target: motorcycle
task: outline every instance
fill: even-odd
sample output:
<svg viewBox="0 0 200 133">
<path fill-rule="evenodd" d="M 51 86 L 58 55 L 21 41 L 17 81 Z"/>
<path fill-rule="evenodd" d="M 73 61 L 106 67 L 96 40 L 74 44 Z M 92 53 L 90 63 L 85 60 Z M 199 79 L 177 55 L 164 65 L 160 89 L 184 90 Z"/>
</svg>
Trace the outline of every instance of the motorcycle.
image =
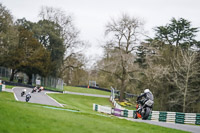
<svg viewBox="0 0 200 133">
<path fill-rule="evenodd" d="M 30 99 L 31 97 L 31 96 L 29 93 L 27 96 L 26 94 L 26 99 L 25 99 L 27 103 Z"/>
<path fill-rule="evenodd" d="M 140 118 L 144 119 L 142 120 L 147 120 L 152 110 L 153 102 L 154 101 L 144 99 L 142 100 L 138 100 L 137 103 L 136 107 L 136 111 L 134 115 L 134 117 L 135 119 Z"/>
<path fill-rule="evenodd" d="M 39 91 L 39 87 L 37 85 L 36 87 L 32 89 L 31 93 L 33 93 L 37 91 L 37 88 Z"/>
<path fill-rule="evenodd" d="M 33 93 L 37 91 L 34 89 L 30 92 Z"/>
<path fill-rule="evenodd" d="M 38 92 L 41 92 L 42 90 L 43 89 L 39 89 Z"/>
<path fill-rule="evenodd" d="M 41 86 L 38 90 L 38 92 L 40 92 L 45 88 L 42 87 Z"/>
</svg>

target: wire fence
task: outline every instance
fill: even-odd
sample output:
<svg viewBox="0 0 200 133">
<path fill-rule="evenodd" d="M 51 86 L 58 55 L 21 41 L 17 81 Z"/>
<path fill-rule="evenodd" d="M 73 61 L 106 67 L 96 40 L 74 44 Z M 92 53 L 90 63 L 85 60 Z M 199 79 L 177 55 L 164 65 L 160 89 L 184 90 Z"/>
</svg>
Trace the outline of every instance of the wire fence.
<svg viewBox="0 0 200 133">
<path fill-rule="evenodd" d="M 9 80 L 11 73 L 11 69 L 8 69 L 4 67 L 0 67 L 0 78 L 3 80 Z"/>
<path fill-rule="evenodd" d="M 64 83 L 62 79 L 58 78 L 50 77 L 51 76 L 47 77 L 42 77 L 37 74 L 38 75 L 34 75 L 33 73 L 32 78 L 32 85 L 35 86 L 36 86 L 36 80 L 39 79 L 41 84 L 40 85 L 45 87 L 46 89 L 55 90 L 63 90 L 63 83 Z M 11 69 L 3 67 L 0 67 L 0 79 L 5 81 L 9 81 L 11 74 Z M 24 73 L 20 73 L 22 72 L 15 74 L 13 82 L 27 84 L 28 82 L 28 76 Z"/>
</svg>

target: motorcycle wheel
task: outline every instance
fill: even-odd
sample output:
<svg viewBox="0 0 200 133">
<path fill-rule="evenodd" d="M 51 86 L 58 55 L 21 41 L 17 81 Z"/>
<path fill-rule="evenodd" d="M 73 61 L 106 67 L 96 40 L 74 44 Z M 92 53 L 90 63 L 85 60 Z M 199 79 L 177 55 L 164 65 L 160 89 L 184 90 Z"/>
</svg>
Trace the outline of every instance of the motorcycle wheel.
<svg viewBox="0 0 200 133">
<path fill-rule="evenodd" d="M 26 102 L 30 101 L 29 100 L 29 98 L 26 98 Z"/>
<path fill-rule="evenodd" d="M 147 120 L 151 111 L 152 110 L 148 107 L 146 107 L 146 109 L 144 110 L 146 110 L 144 115 L 142 117 L 143 120 Z"/>
</svg>

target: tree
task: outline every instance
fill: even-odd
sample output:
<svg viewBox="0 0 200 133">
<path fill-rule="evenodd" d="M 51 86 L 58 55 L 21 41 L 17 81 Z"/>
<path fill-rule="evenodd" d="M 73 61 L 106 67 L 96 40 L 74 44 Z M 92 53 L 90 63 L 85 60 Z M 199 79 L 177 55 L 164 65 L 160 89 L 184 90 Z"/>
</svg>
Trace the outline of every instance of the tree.
<svg viewBox="0 0 200 133">
<path fill-rule="evenodd" d="M 182 48 L 186 47 L 187 48 L 197 44 L 197 42 L 199 41 L 195 40 L 196 34 L 198 32 L 198 28 L 192 27 L 190 22 L 183 18 L 181 18 L 177 20 L 174 18 L 172 18 L 171 21 L 171 23 L 166 25 L 167 26 L 160 26 L 155 28 L 156 34 L 155 40 L 156 39 L 162 41 L 166 44 L 175 45 L 176 47 L 181 46 Z"/>
<path fill-rule="evenodd" d="M 72 16 L 64 14 L 66 13 L 60 9 L 49 7 L 42 7 L 42 8 L 39 15 L 42 19 L 43 21 L 46 20 L 51 21 L 49 22 L 54 22 L 54 24 L 58 24 L 60 27 L 60 36 L 63 40 L 63 46 L 65 50 L 65 55 L 63 59 L 66 60 L 73 60 L 73 57 L 81 53 L 80 52 L 84 47 L 82 46 L 85 46 L 85 43 L 79 39 L 79 32 L 75 27 L 73 23 L 73 21 Z M 68 64 L 65 62 L 61 68 L 60 71 L 61 73 L 67 70 L 64 69 L 67 68 L 68 68 Z M 72 63 L 70 63 L 69 66 L 70 67 Z M 71 58 L 72 56 L 72 59 L 68 59 Z"/>
<path fill-rule="evenodd" d="M 88 73 L 85 69 L 84 71 L 85 63 L 85 59 L 83 55 L 81 54 L 77 55 L 79 54 L 73 54 L 75 55 L 71 55 L 71 57 L 64 60 L 64 64 L 62 69 L 63 71 L 62 76 L 64 80 L 67 85 L 83 85 L 87 84 Z"/>
<path fill-rule="evenodd" d="M 138 19 L 129 17 L 128 15 L 124 14 L 122 17 L 116 20 L 112 19 L 112 21 L 107 24 L 105 33 L 108 37 L 109 34 L 111 39 L 112 37 L 112 40 L 106 44 L 106 56 L 104 60 L 102 60 L 100 70 L 105 71 L 103 72 L 109 73 L 116 77 L 116 79 L 120 82 L 120 86 L 117 88 L 120 89 L 120 100 L 121 102 L 124 98 L 124 93 L 126 90 L 128 83 L 134 78 L 134 74 L 132 73 L 136 72 L 137 68 L 137 64 L 133 63 L 136 59 L 135 55 L 133 54 L 139 41 L 139 38 L 141 34 L 141 28 L 142 24 Z"/>
<path fill-rule="evenodd" d="M 50 68 L 51 64 L 50 57 L 50 53 L 39 43 L 37 39 L 34 38 L 33 33 L 21 26 L 19 26 L 19 43 L 17 49 L 21 56 L 20 62 L 17 64 L 15 65 L 18 65 L 17 69 L 22 72 L 26 73 L 29 78 L 28 83 L 28 84 L 32 84 L 32 74 L 39 74 L 42 76 L 47 76 L 49 73 Z"/>
<path fill-rule="evenodd" d="M 3 66 L 8 67 L 13 66 L 6 63 L 6 62 L 9 51 L 15 46 L 18 40 L 18 33 L 16 27 L 14 27 L 12 15 L 10 14 L 9 10 L 5 9 L 7 8 L 5 7 L 0 3 L 0 34 L 0 65 Z"/>
<path fill-rule="evenodd" d="M 197 102 L 200 95 L 200 89 L 194 85 L 199 81 L 197 77 L 198 77 L 200 73 L 199 70 L 200 63 L 197 59 L 197 51 L 187 50 L 180 49 L 180 54 L 177 58 L 172 61 L 173 63 L 172 68 L 173 66 L 173 70 L 170 77 L 169 81 L 172 81 L 172 84 L 178 88 L 178 89 L 171 93 L 171 95 L 176 95 L 169 101 L 174 104 L 171 105 L 177 105 L 181 107 L 183 112 L 184 112 L 188 111 L 189 107 L 191 107 L 192 104 Z"/>
<path fill-rule="evenodd" d="M 163 45 L 159 46 L 161 53 L 162 51 L 162 56 L 161 56 L 164 60 L 158 63 L 163 65 L 167 65 L 169 69 L 168 73 L 166 77 L 168 82 L 168 101 L 170 101 L 169 108 L 171 108 L 176 109 L 173 111 L 181 111 L 180 108 L 184 112 L 188 111 L 186 107 L 190 106 L 197 101 L 197 98 L 191 96 L 192 92 L 195 92 L 195 94 L 198 98 L 199 90 L 195 87 L 194 84 L 198 84 L 199 81 L 196 80 L 199 74 L 198 70 L 199 68 L 198 64 L 199 64 L 198 60 L 196 58 L 196 52 L 193 50 L 191 50 L 192 46 L 198 46 L 199 42 L 195 39 L 198 28 L 195 28 L 191 26 L 191 22 L 188 21 L 182 18 L 181 17 L 178 21 L 174 18 L 172 18 L 171 23 L 166 25 L 167 26 L 162 26 L 156 27 L 155 32 L 156 30 L 156 36 L 151 42 L 153 41 L 153 43 L 158 42 Z M 168 44 L 169 48 L 165 46 Z"/>
<path fill-rule="evenodd" d="M 50 52 L 52 65 L 51 68 L 52 68 L 51 71 L 50 75 L 55 76 L 55 77 L 59 76 L 59 70 L 61 67 L 62 66 L 64 57 L 65 49 L 63 42 L 63 40 L 60 33 L 61 27 L 57 24 L 48 20 L 40 20 L 38 23 L 33 25 L 32 30 L 34 33 L 35 39 L 36 37 L 38 41 Z"/>
<path fill-rule="evenodd" d="M 18 39 L 18 32 L 16 26 L 14 26 L 12 15 L 10 14 L 9 10 L 7 10 L 1 3 L 0 5 L 0 41 L 0 65 L 6 67 L 10 68 L 12 69 L 12 73 L 10 79 L 10 81 L 13 81 L 14 74 L 17 72 L 16 69 L 17 65 L 20 61 L 20 57 L 21 55 L 16 52 L 19 52 L 15 49 L 17 45 Z"/>
</svg>

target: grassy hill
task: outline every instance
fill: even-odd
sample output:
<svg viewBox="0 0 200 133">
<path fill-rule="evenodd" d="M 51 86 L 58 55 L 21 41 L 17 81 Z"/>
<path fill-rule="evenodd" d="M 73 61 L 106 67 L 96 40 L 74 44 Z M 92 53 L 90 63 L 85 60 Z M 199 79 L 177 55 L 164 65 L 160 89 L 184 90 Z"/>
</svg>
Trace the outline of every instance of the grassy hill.
<svg viewBox="0 0 200 133">
<path fill-rule="evenodd" d="M 86 113 L 90 112 L 94 113 L 95 112 L 91 109 L 93 108 L 93 103 L 94 103 L 98 104 L 112 107 L 112 105 L 108 98 L 104 98 L 88 96 L 75 95 L 67 94 L 47 94 L 58 101 L 59 103 L 64 104 L 65 108 L 75 109 L 76 110 L 80 110 L 82 112 L 88 112 Z"/>
<path fill-rule="evenodd" d="M 107 101 L 101 102 L 106 98 L 99 99 L 83 98 L 85 97 L 63 94 L 50 94 L 55 98 L 69 105 L 64 108 L 70 107 L 71 108 L 79 109 L 79 112 L 73 112 L 65 110 L 59 110 L 48 108 L 44 105 L 35 104 L 15 101 L 12 93 L 4 92 L 0 92 L 0 132 L 3 133 L 125 133 L 138 132 L 142 133 L 145 132 L 154 133 L 158 133 L 162 132 L 163 133 L 167 132 L 174 133 L 179 133 L 184 131 L 175 130 L 148 124 L 133 122 L 121 119 L 107 115 L 98 115 L 97 113 L 93 113 L 92 109 L 92 105 L 89 104 L 93 102 L 100 103 L 102 102 L 102 104 L 107 103 Z"/>
</svg>

